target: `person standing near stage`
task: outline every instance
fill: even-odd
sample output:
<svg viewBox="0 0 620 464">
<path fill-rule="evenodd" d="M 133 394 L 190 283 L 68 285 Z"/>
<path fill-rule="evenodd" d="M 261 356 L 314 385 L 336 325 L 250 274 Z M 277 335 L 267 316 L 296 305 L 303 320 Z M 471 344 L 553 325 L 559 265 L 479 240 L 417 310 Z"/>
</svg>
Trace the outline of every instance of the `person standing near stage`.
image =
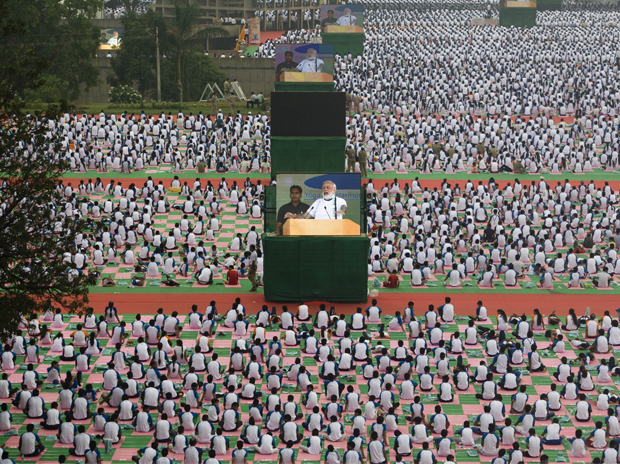
<svg viewBox="0 0 620 464">
<path fill-rule="evenodd" d="M 362 177 L 367 177 L 367 154 L 366 149 L 362 147 L 358 153 L 360 166 L 360 169 Z"/>
<path fill-rule="evenodd" d="M 235 111 L 236 101 L 237 103 L 237 97 L 234 93 L 230 93 L 228 100 L 230 103 L 230 111 L 233 115 Z"/>
<path fill-rule="evenodd" d="M 355 156 L 355 150 L 353 146 L 349 145 L 347 148 L 346 152 L 347 160 L 347 172 L 354 172 L 356 159 Z"/>
<path fill-rule="evenodd" d="M 216 116 L 218 111 L 217 104 L 218 101 L 216 93 L 214 92 L 211 99 L 212 107 L 212 114 Z"/>
<path fill-rule="evenodd" d="M 297 69 L 298 63 L 293 61 L 294 55 L 292 51 L 286 51 L 284 55 L 285 60 L 277 65 L 275 73 L 276 77 L 276 81 L 279 81 L 282 73 Z"/>
<path fill-rule="evenodd" d="M 353 101 L 352 96 L 350 92 L 346 92 L 345 99 L 345 106 L 347 115 L 351 116 L 351 112 L 352 106 Z"/>
<path fill-rule="evenodd" d="M 328 25 L 333 24 L 337 24 L 337 19 L 333 16 L 335 15 L 335 11 L 331 9 L 327 11 L 327 18 L 323 19 L 321 23 L 321 28 L 324 33 L 325 31 L 325 27 Z"/>
<path fill-rule="evenodd" d="M 257 261 L 258 257 L 255 245 L 250 245 L 250 255 L 246 262 L 248 266 L 248 278 L 252 284 L 252 288 L 248 291 L 257 291 L 258 285 L 256 278 L 257 266 Z"/>
<path fill-rule="evenodd" d="M 357 93 L 352 97 L 353 101 L 353 110 L 354 114 L 362 111 L 361 105 L 362 99 L 361 94 Z"/>
<path fill-rule="evenodd" d="M 357 18 L 351 14 L 352 12 L 350 8 L 344 8 L 344 13 L 336 22 L 337 25 L 344 26 L 351 26 L 355 25 Z"/>
</svg>

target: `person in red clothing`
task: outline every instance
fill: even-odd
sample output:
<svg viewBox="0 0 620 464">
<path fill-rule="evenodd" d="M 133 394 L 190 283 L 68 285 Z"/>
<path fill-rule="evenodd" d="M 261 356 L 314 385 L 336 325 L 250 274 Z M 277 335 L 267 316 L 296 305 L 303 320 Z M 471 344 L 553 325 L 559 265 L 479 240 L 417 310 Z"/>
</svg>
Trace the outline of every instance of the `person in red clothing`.
<svg viewBox="0 0 620 464">
<path fill-rule="evenodd" d="M 224 282 L 228 285 L 237 285 L 239 281 L 239 275 L 237 270 L 235 270 L 234 266 L 229 266 L 229 270 L 223 278 Z"/>
<path fill-rule="evenodd" d="M 393 271 L 388 277 L 388 278 L 384 283 L 383 281 L 383 286 L 387 288 L 397 288 L 399 285 L 399 281 L 398 276 L 396 271 Z"/>
</svg>

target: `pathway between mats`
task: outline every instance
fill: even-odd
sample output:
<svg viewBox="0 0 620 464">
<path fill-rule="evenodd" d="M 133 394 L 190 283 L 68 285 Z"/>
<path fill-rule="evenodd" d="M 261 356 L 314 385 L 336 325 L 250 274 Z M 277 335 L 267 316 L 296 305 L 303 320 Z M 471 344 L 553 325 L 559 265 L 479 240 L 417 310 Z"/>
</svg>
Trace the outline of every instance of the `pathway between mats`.
<svg viewBox="0 0 620 464">
<path fill-rule="evenodd" d="M 438 293 L 382 293 L 376 298 L 380 307 L 388 314 L 403 310 L 409 301 L 414 301 L 416 314 L 421 314 L 432 303 L 436 307 L 442 304 L 445 296 L 450 296 L 459 315 L 475 314 L 476 303 L 481 299 L 491 315 L 496 315 L 496 309 L 500 308 L 508 313 L 531 314 L 534 308 L 540 309 L 542 313 L 548 315 L 554 310 L 558 316 L 567 316 L 569 308 L 574 308 L 579 314 L 587 307 L 598 314 L 605 310 L 610 310 L 613 316 L 620 305 L 617 295 L 597 294 L 542 295 L 538 294 L 466 294 L 442 292 Z M 192 304 L 197 304 L 200 309 L 204 309 L 212 301 L 216 301 L 218 310 L 222 312 L 230 308 L 238 296 L 250 314 L 256 314 L 264 304 L 275 306 L 280 310 L 284 303 L 276 303 L 266 302 L 262 293 L 232 294 L 215 293 L 191 294 L 167 293 L 164 290 L 148 294 L 124 294 L 102 293 L 90 295 L 90 305 L 100 314 L 111 299 L 122 314 L 147 313 L 154 313 L 157 308 L 162 307 L 167 312 L 175 310 L 181 313 L 190 312 Z M 364 308 L 370 306 L 371 298 L 365 303 L 334 303 L 338 313 L 353 314 L 358 306 Z M 331 306 L 329 302 L 307 302 L 313 315 L 321 303 Z M 294 312 L 299 302 L 289 302 L 287 307 Z"/>
</svg>

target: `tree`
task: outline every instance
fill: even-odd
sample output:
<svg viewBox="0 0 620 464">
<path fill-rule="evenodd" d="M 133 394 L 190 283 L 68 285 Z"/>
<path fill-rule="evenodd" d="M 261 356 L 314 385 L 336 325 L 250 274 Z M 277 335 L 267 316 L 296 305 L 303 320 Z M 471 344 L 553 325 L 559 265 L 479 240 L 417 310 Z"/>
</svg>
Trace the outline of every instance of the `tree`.
<svg viewBox="0 0 620 464">
<path fill-rule="evenodd" d="M 166 32 L 176 56 L 176 84 L 179 94 L 179 101 L 182 102 L 184 97 L 183 88 L 183 79 L 182 72 L 184 59 L 187 54 L 199 40 L 205 40 L 209 38 L 222 37 L 229 35 L 227 31 L 221 27 L 199 25 L 196 23 L 198 16 L 198 7 L 194 4 L 190 4 L 182 6 L 177 2 L 175 5 L 175 16 L 167 20 L 167 28 Z"/>
<path fill-rule="evenodd" d="M 63 198 L 57 187 L 62 177 L 69 169 L 59 137 L 49 130 L 51 121 L 71 109 L 65 105 L 53 105 L 47 108 L 45 116 L 20 114 L 20 99 L 28 92 L 56 82 L 59 88 L 68 84 L 76 96 L 80 84 L 92 84 L 97 78 L 96 69 L 90 63 L 98 45 L 98 29 L 87 19 L 95 14 L 99 4 L 98 0 L 0 0 L 0 123 L 0 269 L 0 338 L 4 339 L 14 332 L 22 318 L 28 318 L 52 304 L 78 313 L 88 302 L 88 288 L 96 283 L 96 276 L 83 274 L 72 264 L 64 262 L 64 253 L 75 251 L 75 239 L 87 229 L 85 221 L 68 210 L 66 205 L 73 199 Z"/>
<path fill-rule="evenodd" d="M 98 80 L 98 70 L 93 62 L 99 43 L 99 29 L 90 21 L 95 15 L 100 6 L 99 0 L 0 0 L 0 81 L 0 90 L 4 92 L 0 97 L 0 107 L 4 107 L 8 103 L 7 98 L 24 97 L 27 90 L 38 88 L 50 78 L 57 78 L 63 80 L 63 86 L 70 89 L 67 98 L 78 98 L 80 85 L 84 84 L 87 88 L 96 84 Z"/>
<path fill-rule="evenodd" d="M 117 51 L 116 55 L 111 61 L 115 76 L 109 79 L 111 86 L 126 85 L 134 87 L 144 97 L 153 96 L 156 89 L 156 72 L 155 65 L 156 61 L 155 28 L 159 27 L 161 32 L 165 27 L 163 19 L 159 13 L 149 10 L 144 14 L 128 13 L 122 20 L 124 30 L 123 37 L 123 46 Z"/>
<path fill-rule="evenodd" d="M 97 283 L 93 274 L 86 275 L 75 269 L 75 265 L 63 262 L 63 253 L 75 251 L 75 238 L 87 229 L 87 224 L 75 214 L 68 214 L 65 204 L 71 199 L 63 199 L 57 188 L 61 177 L 69 169 L 68 163 L 63 159 L 61 145 L 57 137 L 48 135 L 50 121 L 40 115 L 11 117 L 7 114 L 0 114 L 3 125 L 0 129 L 0 172 L 5 174 L 0 187 L 0 285 L 2 292 L 0 299 L 0 337 L 4 338 L 14 332 L 22 318 L 29 318 L 52 304 L 73 312 L 79 312 L 88 304 L 88 287 Z M 46 113 L 50 119 L 55 118 L 54 108 L 48 108 Z"/>
<path fill-rule="evenodd" d="M 225 76 L 214 63 L 212 59 L 204 54 L 204 47 L 189 40 L 181 58 L 181 69 L 178 73 L 179 54 L 175 43 L 171 40 L 168 31 L 170 23 L 158 13 L 150 10 L 143 14 L 128 13 L 122 20 L 124 29 L 123 46 L 112 60 L 112 65 L 115 75 L 108 80 L 112 86 L 127 85 L 134 87 L 145 98 L 154 98 L 156 94 L 156 62 L 155 29 L 159 28 L 161 64 L 162 97 L 164 101 L 198 100 L 207 82 L 223 83 Z M 178 86 L 177 76 L 181 76 L 181 87 Z"/>
<path fill-rule="evenodd" d="M 187 52 L 183 61 L 182 70 L 183 98 L 189 101 L 198 101 L 202 95 L 206 83 L 217 83 L 222 88 L 226 75 L 214 64 L 213 59 L 205 55 L 199 46 Z"/>
</svg>

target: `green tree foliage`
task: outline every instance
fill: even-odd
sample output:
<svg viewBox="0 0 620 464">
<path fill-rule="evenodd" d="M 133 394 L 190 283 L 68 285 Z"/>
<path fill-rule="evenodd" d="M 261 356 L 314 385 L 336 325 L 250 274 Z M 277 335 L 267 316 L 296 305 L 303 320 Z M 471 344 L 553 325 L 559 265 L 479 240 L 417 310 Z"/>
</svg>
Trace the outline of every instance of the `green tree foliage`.
<svg viewBox="0 0 620 464">
<path fill-rule="evenodd" d="M 59 136 L 51 135 L 50 123 L 72 108 L 65 103 L 48 107 L 44 115 L 24 115 L 19 112 L 21 99 L 30 92 L 49 99 L 63 98 L 63 92 L 75 96 L 81 83 L 94 85 L 98 76 L 91 63 L 98 45 L 99 30 L 89 22 L 101 2 L 93 0 L 0 0 L 0 237 L 0 339 L 14 332 L 22 318 L 29 318 L 52 303 L 78 313 L 88 302 L 88 288 L 96 282 L 95 276 L 81 274 L 71 262 L 64 260 L 64 253 L 73 253 L 87 225 L 69 204 L 75 204 L 75 198 L 65 198 L 62 189 L 56 188 L 70 167 L 64 157 L 65 149 Z"/>
<path fill-rule="evenodd" d="M 60 87 L 68 89 L 68 94 L 62 97 L 77 98 L 81 83 L 88 87 L 95 85 L 98 80 L 98 68 L 92 63 L 99 44 L 99 30 L 90 20 L 96 13 L 101 4 L 100 0 L 0 0 L 0 81 L 0 90 L 6 92 L 0 96 L 0 106 L 4 106 L 8 103 L 7 98 L 18 96 L 24 99 L 27 90 L 37 88 L 45 84 L 46 80 L 60 79 L 62 83 Z"/>
<path fill-rule="evenodd" d="M 122 20 L 124 30 L 122 47 L 116 52 L 116 56 L 111 61 L 115 75 L 110 80 L 110 84 L 114 86 L 121 85 L 128 85 L 134 87 L 144 97 L 153 97 L 156 93 L 156 57 L 155 28 L 159 27 L 161 32 L 165 26 L 162 16 L 150 10 L 142 15 L 130 12 Z"/>
<path fill-rule="evenodd" d="M 5 174 L 0 184 L 0 233 L 3 238 L 0 242 L 0 304 L 0 338 L 4 338 L 16 329 L 22 317 L 29 318 L 52 303 L 72 312 L 79 312 L 88 302 L 88 287 L 96 283 L 94 276 L 82 274 L 75 269 L 75 265 L 63 262 L 63 253 L 76 251 L 75 242 L 88 227 L 78 215 L 68 213 L 66 204 L 72 200 L 64 197 L 57 187 L 61 177 L 70 168 L 63 158 L 63 150 L 59 139 L 48 135 L 50 120 L 41 116 L 23 116 L 12 118 L 5 114 L 0 114 L 0 119 L 3 123 L 0 129 L 0 172 Z M 46 112 L 49 118 L 55 117 L 54 108 L 49 108 Z"/>
<path fill-rule="evenodd" d="M 31 102 L 39 100 L 43 103 L 52 103 L 70 100 L 71 90 L 69 82 L 57 76 L 48 74 L 41 75 L 41 85 L 34 89 L 29 89 L 24 92 L 24 99 Z"/>
<path fill-rule="evenodd" d="M 196 47 L 195 49 L 189 50 L 186 54 L 182 64 L 182 82 L 184 91 L 183 96 L 184 100 L 181 99 L 172 101 L 199 101 L 206 84 L 217 82 L 222 89 L 226 75 L 214 64 L 212 59 L 204 54 L 202 47 Z"/>
<path fill-rule="evenodd" d="M 167 21 L 167 25 L 166 34 L 176 59 L 176 84 L 179 94 L 179 101 L 184 101 L 184 84 L 183 74 L 186 54 L 196 53 L 194 47 L 196 41 L 205 40 L 209 38 L 227 36 L 228 34 L 223 28 L 214 26 L 202 26 L 197 24 L 198 10 L 196 4 L 190 4 L 183 6 L 176 2 L 175 7 L 175 15 Z"/>
<path fill-rule="evenodd" d="M 226 31 L 221 27 L 201 26 L 195 24 L 198 12 L 195 5 L 181 6 L 176 4 L 174 18 L 164 18 L 158 13 L 149 10 L 144 14 L 130 13 L 123 18 L 123 46 L 112 61 L 115 74 L 110 80 L 110 85 L 129 85 L 135 87 L 144 98 L 156 98 L 156 54 L 155 29 L 159 29 L 161 67 L 162 97 L 163 101 L 190 101 L 199 99 L 206 84 L 215 82 L 222 85 L 225 77 L 210 57 L 205 55 L 203 45 L 208 37 L 221 37 L 227 35 Z"/>
</svg>

